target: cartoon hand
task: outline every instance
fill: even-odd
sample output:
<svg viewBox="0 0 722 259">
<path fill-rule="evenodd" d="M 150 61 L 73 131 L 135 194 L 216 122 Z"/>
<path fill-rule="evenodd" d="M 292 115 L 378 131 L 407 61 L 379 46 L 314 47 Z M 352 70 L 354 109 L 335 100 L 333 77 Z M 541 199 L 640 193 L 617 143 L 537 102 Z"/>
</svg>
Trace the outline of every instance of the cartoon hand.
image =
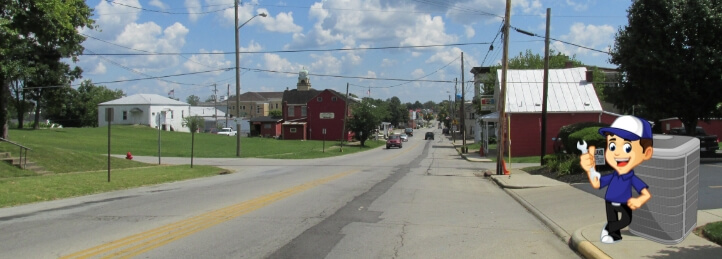
<svg viewBox="0 0 722 259">
<path fill-rule="evenodd" d="M 631 208 L 629 209 L 635 210 L 641 207 L 644 203 L 643 201 L 637 198 L 630 198 L 627 203 L 627 205 Z"/>
<path fill-rule="evenodd" d="M 593 152 L 589 152 L 582 154 L 580 157 L 580 166 L 584 169 L 587 174 L 589 174 L 591 169 L 594 168 L 595 164 L 595 158 L 594 160 Z M 595 147 L 590 145 L 589 150 L 593 151 Z"/>
</svg>

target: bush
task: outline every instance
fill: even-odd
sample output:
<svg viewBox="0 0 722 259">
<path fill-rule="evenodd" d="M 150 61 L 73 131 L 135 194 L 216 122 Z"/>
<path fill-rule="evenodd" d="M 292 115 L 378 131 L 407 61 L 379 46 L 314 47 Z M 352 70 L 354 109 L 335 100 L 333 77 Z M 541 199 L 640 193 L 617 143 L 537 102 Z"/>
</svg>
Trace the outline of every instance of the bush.
<svg viewBox="0 0 722 259">
<path fill-rule="evenodd" d="M 559 167 L 560 155 L 558 154 L 550 154 L 544 156 L 543 159 L 545 162 L 545 166 L 551 171 L 557 171 Z"/>
<path fill-rule="evenodd" d="M 576 147 L 576 142 L 572 143 L 573 142 L 568 142 L 569 136 L 574 133 L 585 128 L 594 127 L 608 127 L 609 125 L 604 123 L 592 122 L 581 122 L 567 125 L 560 128 L 557 138 L 561 138 L 564 143 L 565 151 L 566 149 L 567 154 L 580 154 Z"/>
<path fill-rule="evenodd" d="M 722 245 L 722 221 L 718 221 L 720 222 L 716 222 L 710 223 L 704 226 L 702 231 L 705 237 L 711 241 L 716 243 L 720 245 Z"/>
<path fill-rule="evenodd" d="M 576 148 L 579 141 L 584 140 L 588 146 L 594 146 L 598 148 L 604 148 L 606 145 L 606 138 L 598 133 L 599 127 L 588 127 L 572 133 L 564 141 L 565 146 L 574 146 L 574 153 L 569 152 L 569 154 L 573 154 L 580 155 L 581 151 Z"/>
<path fill-rule="evenodd" d="M 559 168 L 557 171 L 557 177 L 565 175 L 574 174 L 576 174 L 584 172 L 580 166 L 580 160 L 578 156 L 572 155 L 567 155 L 566 160 L 561 161 L 559 164 Z"/>
</svg>

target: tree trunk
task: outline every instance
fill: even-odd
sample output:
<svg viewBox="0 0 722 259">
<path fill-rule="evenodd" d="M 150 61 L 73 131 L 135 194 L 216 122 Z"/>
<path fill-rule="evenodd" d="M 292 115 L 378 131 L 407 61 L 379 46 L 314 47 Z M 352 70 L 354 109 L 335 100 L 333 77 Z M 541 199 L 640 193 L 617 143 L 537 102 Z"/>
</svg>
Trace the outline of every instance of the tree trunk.
<svg viewBox="0 0 722 259">
<path fill-rule="evenodd" d="M 9 98 L 9 82 L 5 80 L 5 78 L 1 72 L 0 74 L 0 131 L 0 136 L 5 139 L 8 139 L 8 116 L 7 105 Z"/>
<path fill-rule="evenodd" d="M 15 104 L 18 121 L 18 129 L 22 129 L 24 125 L 24 115 L 26 111 L 27 107 L 25 100 L 25 91 L 21 89 L 20 90 L 19 84 L 16 80 L 14 89 L 15 93 Z"/>
<path fill-rule="evenodd" d="M 42 94 L 42 90 L 41 88 L 38 92 L 36 100 L 35 111 L 34 121 L 35 123 L 33 127 L 33 129 L 39 129 L 40 117 L 41 98 Z"/>
</svg>

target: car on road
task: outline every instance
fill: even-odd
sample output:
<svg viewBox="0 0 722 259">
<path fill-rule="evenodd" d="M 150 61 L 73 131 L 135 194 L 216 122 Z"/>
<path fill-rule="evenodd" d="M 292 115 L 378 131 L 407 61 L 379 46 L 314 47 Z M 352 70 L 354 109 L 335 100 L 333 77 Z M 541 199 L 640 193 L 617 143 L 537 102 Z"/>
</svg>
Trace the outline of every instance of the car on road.
<svg viewBox="0 0 722 259">
<path fill-rule="evenodd" d="M 409 136 L 413 136 L 413 128 L 405 128 L 404 133 L 408 135 Z"/>
<path fill-rule="evenodd" d="M 408 135 L 404 134 L 400 134 L 400 137 L 403 142 L 407 142 L 408 140 Z"/>
<path fill-rule="evenodd" d="M 402 143 L 400 135 L 398 135 L 394 134 L 396 135 L 390 135 L 386 143 L 386 148 L 389 149 L 392 147 L 395 147 L 402 148 Z"/>
<path fill-rule="evenodd" d="M 221 130 L 216 133 L 219 135 L 236 136 L 237 132 L 231 128 L 222 128 Z"/>
<path fill-rule="evenodd" d="M 425 140 L 434 140 L 434 133 L 432 132 L 427 132 L 425 135 Z"/>
</svg>

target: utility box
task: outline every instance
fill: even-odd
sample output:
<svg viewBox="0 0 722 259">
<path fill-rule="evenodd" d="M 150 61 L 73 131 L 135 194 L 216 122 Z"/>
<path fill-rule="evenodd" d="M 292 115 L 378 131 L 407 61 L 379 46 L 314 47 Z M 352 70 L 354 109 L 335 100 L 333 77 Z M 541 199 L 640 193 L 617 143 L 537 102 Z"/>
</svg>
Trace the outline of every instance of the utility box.
<svg viewBox="0 0 722 259">
<path fill-rule="evenodd" d="M 653 135 L 653 155 L 651 159 L 637 166 L 634 170 L 635 174 L 647 184 L 652 197 L 645 205 L 634 211 L 632 222 L 629 226 L 630 232 L 638 236 L 660 243 L 670 245 L 679 243 L 685 239 L 697 225 L 697 217 L 700 159 L 700 139 L 686 136 L 666 135 Z"/>
</svg>

